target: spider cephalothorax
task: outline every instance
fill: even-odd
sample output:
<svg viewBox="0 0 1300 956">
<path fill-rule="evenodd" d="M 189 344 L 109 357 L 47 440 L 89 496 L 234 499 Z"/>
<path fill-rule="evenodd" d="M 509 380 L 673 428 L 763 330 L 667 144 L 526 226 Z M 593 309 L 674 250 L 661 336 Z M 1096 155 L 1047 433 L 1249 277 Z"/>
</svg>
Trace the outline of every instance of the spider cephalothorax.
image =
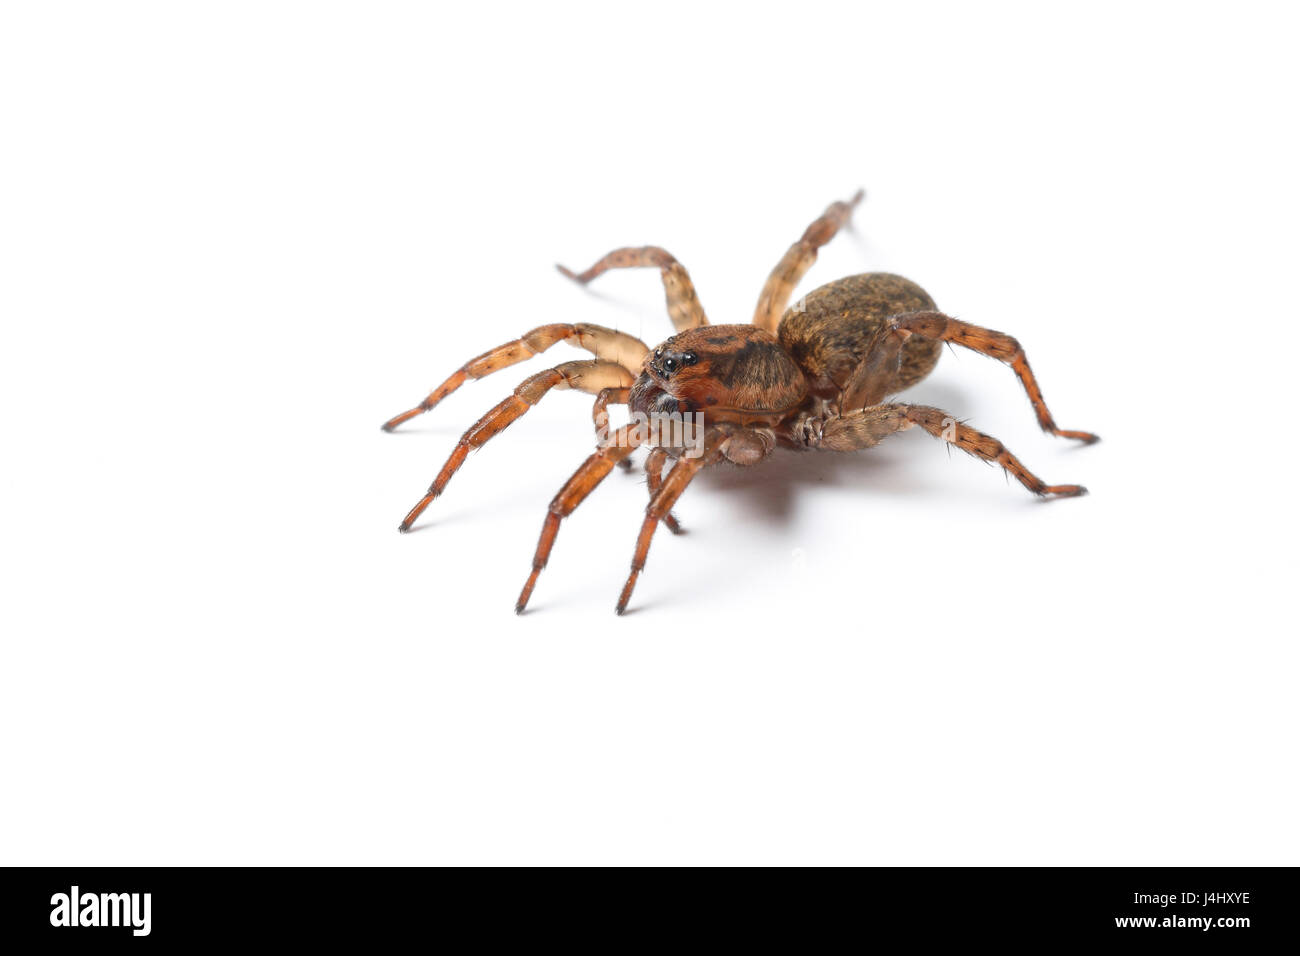
<svg viewBox="0 0 1300 956">
<path fill-rule="evenodd" d="M 627 334 L 588 324 L 544 325 L 465 364 L 419 405 L 384 424 L 386 431 L 431 408 L 463 383 L 525 360 L 563 339 L 590 352 L 596 359 L 567 362 L 532 376 L 465 433 L 425 495 L 399 526 L 404 532 L 442 491 L 468 454 L 515 421 L 552 388 L 574 388 L 597 396 L 592 415 L 600 437 L 599 446 L 551 501 L 528 578 L 515 607 L 522 613 L 552 549 L 560 524 L 611 470 L 644 444 L 650 449 L 645 465 L 651 497 L 617 611 L 624 611 L 643 566 L 655 528 L 662 521 L 674 532 L 680 530 L 671 509 L 691 479 L 703 467 L 723 461 L 741 465 L 757 464 L 779 443 L 791 448 L 848 451 L 870 447 L 892 434 L 916 426 L 978 457 L 998 464 L 1036 495 L 1066 497 L 1086 493 L 1080 485 L 1048 485 L 1026 469 L 999 441 L 969 427 L 939 409 L 884 400 L 921 380 L 935 367 L 943 342 L 958 344 L 1008 363 L 1019 378 L 1045 432 L 1092 443 L 1096 435 L 1057 428 L 1018 341 L 1008 335 L 965 323 L 941 313 L 923 289 L 903 277 L 881 273 L 850 276 L 817 289 L 786 311 L 793 288 L 860 201 L 861 191 L 851 201 L 833 203 L 788 251 L 764 285 L 751 325 L 710 326 L 686 270 L 662 248 L 640 247 L 615 250 L 579 276 L 561 267 L 562 273 L 584 284 L 609 269 L 652 265 L 660 269 L 675 334 L 653 350 Z M 611 435 L 606 431 L 608 404 L 627 404 L 633 421 Z M 664 418 L 680 425 L 685 416 L 697 431 L 646 427 Z M 668 458 L 675 460 L 666 477 L 662 472 Z"/>
<path fill-rule="evenodd" d="M 711 422 L 776 424 L 787 412 L 801 404 L 807 393 L 807 383 L 799 367 L 771 333 L 753 326 L 706 326 L 680 332 L 649 353 L 631 390 L 629 405 L 632 412 L 655 413 L 704 413 Z"/>
</svg>

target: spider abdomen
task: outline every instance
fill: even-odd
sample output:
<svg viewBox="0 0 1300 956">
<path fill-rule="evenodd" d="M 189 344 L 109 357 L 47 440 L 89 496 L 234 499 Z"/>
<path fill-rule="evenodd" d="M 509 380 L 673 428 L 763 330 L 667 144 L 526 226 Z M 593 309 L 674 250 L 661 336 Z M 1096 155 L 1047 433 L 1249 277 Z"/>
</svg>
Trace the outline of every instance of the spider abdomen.
<svg viewBox="0 0 1300 956">
<path fill-rule="evenodd" d="M 868 273 L 842 278 L 814 290 L 786 311 L 778 328 L 778 340 L 804 371 L 813 394 L 824 399 L 836 398 L 871 346 L 885 319 L 896 314 L 937 309 L 933 300 L 919 285 L 901 276 L 885 273 Z M 941 350 L 940 341 L 913 336 L 902 347 L 899 370 L 887 393 L 892 394 L 919 382 L 935 367 Z"/>
</svg>

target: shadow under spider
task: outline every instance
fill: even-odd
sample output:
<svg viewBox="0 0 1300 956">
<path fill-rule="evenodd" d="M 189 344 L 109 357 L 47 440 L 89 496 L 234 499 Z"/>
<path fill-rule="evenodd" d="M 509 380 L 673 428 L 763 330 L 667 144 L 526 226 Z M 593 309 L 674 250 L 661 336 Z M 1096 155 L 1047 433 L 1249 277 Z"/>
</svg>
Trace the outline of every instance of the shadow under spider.
<svg viewBox="0 0 1300 956">
<path fill-rule="evenodd" d="M 874 448 L 851 452 L 800 451 L 778 448 L 768 459 L 753 468 L 719 467 L 702 470 L 695 480 L 698 490 L 715 490 L 726 496 L 725 500 L 736 501 L 747 517 L 773 524 L 787 524 L 800 496 L 816 494 L 818 488 L 834 487 L 862 491 L 865 509 L 880 499 L 905 496 L 916 497 L 937 494 L 935 473 L 926 469 L 926 454 L 941 454 L 949 449 L 925 435 L 924 441 L 899 436 Z M 960 390 L 936 384 L 926 388 L 920 397 L 906 396 L 900 400 L 923 402 L 941 407 L 960 407 L 965 399 Z M 690 528 L 690 499 L 684 497 L 678 516 L 689 534 Z"/>
</svg>

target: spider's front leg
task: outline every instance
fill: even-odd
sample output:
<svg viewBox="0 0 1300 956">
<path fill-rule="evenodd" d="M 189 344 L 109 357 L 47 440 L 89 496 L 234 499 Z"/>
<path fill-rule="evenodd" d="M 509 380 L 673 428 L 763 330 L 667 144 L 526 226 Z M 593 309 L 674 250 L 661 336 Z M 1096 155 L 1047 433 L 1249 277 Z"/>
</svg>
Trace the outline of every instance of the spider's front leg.
<svg viewBox="0 0 1300 956">
<path fill-rule="evenodd" d="M 611 404 L 627 404 L 630 391 L 626 386 L 619 388 L 605 388 L 599 392 L 593 406 L 593 421 L 598 445 L 604 444 L 608 436 L 608 414 L 607 407 Z M 629 457 L 618 461 L 618 467 L 626 472 L 631 470 L 632 462 Z"/>
<path fill-rule="evenodd" d="M 659 246 L 619 248 L 609 253 L 581 274 L 575 273 L 562 265 L 556 265 L 559 272 L 576 282 L 585 285 L 609 269 L 620 268 L 656 267 L 660 269 L 670 320 L 678 332 L 710 324 L 709 323 L 687 270 L 673 255 Z"/>
<path fill-rule="evenodd" d="M 649 348 L 637 338 L 612 329 L 584 323 L 574 324 L 554 324 L 536 328 L 517 339 L 490 350 L 466 363 L 424 399 L 419 405 L 392 418 L 383 425 L 382 429 L 389 432 L 408 420 L 430 410 L 469 379 L 479 379 L 507 367 L 524 361 L 562 341 L 567 341 L 590 352 L 599 359 L 619 364 L 635 376 Z"/>
<path fill-rule="evenodd" d="M 928 339 L 955 343 L 1008 364 L 1020 380 L 1034 408 L 1040 427 L 1052 435 L 1075 439 L 1089 444 L 1098 441 L 1098 436 L 1090 432 L 1060 429 L 1054 421 L 1020 343 L 1010 335 L 967 323 L 936 311 L 921 311 L 895 315 L 887 320 L 864 360 L 846 386 L 841 399 L 841 408 L 846 411 L 878 404 L 890 392 L 893 377 L 897 374 L 902 344 L 913 334 Z"/>
<path fill-rule="evenodd" d="M 633 375 L 620 365 L 599 360 L 580 360 L 565 363 L 530 377 L 520 384 L 512 394 L 492 409 L 465 432 L 424 496 L 411 510 L 399 526 L 399 531 L 406 532 L 435 498 L 441 494 L 452 477 L 465 461 L 470 451 L 481 447 L 533 407 L 551 389 L 573 389 L 593 394 L 622 394 L 625 402 L 627 387 L 633 381 Z"/>
<path fill-rule="evenodd" d="M 775 445 L 775 434 L 768 428 L 749 429 L 710 428 L 705 433 L 701 454 L 695 457 L 682 457 L 677 460 L 654 494 L 646 510 L 646 516 L 638 536 L 629 576 L 621 592 L 616 608 L 617 614 L 624 614 L 640 574 L 644 568 L 652 538 L 658 523 L 666 519 L 675 503 L 690 482 L 701 469 L 724 459 L 743 466 L 755 464 L 767 457 Z"/>
<path fill-rule="evenodd" d="M 662 484 L 662 475 L 667 456 L 665 449 L 656 446 L 648 455 L 644 466 L 647 478 L 647 484 L 651 501 L 657 495 Z M 678 535 L 685 533 L 677 519 L 670 511 L 664 515 L 663 522 L 673 534 Z"/>
<path fill-rule="evenodd" d="M 545 567 L 554 544 L 562 519 L 570 515 L 608 474 L 618 462 L 628 457 L 645 439 L 642 426 L 632 422 L 615 432 L 610 441 L 588 457 L 557 494 L 550 504 L 534 557 L 532 570 L 517 600 L 516 613 L 523 614 L 540 573 Z"/>
</svg>

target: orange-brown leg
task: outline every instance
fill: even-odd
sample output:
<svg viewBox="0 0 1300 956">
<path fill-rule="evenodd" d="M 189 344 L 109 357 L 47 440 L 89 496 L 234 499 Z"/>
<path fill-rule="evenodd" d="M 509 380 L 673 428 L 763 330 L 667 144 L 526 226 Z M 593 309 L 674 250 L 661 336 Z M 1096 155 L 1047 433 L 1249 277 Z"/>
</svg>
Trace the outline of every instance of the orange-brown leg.
<svg viewBox="0 0 1300 956">
<path fill-rule="evenodd" d="M 854 208 L 863 198 L 864 193 L 860 189 L 849 201 L 832 203 L 821 216 L 812 223 L 798 241 L 791 246 L 766 280 L 757 304 L 752 324 L 775 333 L 796 285 L 816 260 L 818 249 L 830 241 L 848 221 Z"/>
<path fill-rule="evenodd" d="M 609 404 L 620 405 L 627 405 L 630 395 L 630 387 L 607 387 L 600 390 L 593 405 L 592 417 L 598 444 L 602 444 L 609 438 L 609 421 L 608 408 Z"/>
<path fill-rule="evenodd" d="M 873 406 L 854 413 L 825 420 L 801 435 L 799 442 L 813 447 L 836 451 L 847 451 L 869 447 L 891 435 L 917 425 L 929 433 L 980 459 L 999 465 L 1033 493 L 1042 496 L 1070 497 L 1086 494 L 1086 488 L 1078 485 L 1049 485 L 1033 474 L 998 440 L 967 426 L 940 409 L 926 406 L 894 403 Z"/>
<path fill-rule="evenodd" d="M 663 448 L 657 447 L 651 450 L 645 461 L 645 469 L 649 494 L 652 501 L 657 494 L 662 484 L 662 474 L 667 455 Z M 684 530 L 674 515 L 670 511 L 664 515 L 663 522 L 673 534 L 682 534 Z"/>
<path fill-rule="evenodd" d="M 589 393 L 601 392 L 613 387 L 623 387 L 631 383 L 633 375 L 620 365 L 599 360 L 581 360 L 562 364 L 528 378 L 515 389 L 514 393 L 492 409 L 464 434 L 423 498 L 413 507 L 399 526 L 399 531 L 406 532 L 435 498 L 441 494 L 452 477 L 464 462 L 470 451 L 480 447 L 524 414 L 552 389 L 575 389 Z"/>
<path fill-rule="evenodd" d="M 610 472 L 617 462 L 627 458 L 645 438 L 642 427 L 635 422 L 616 431 L 607 445 L 601 447 L 583 463 L 550 503 L 535 553 L 531 572 L 518 598 L 515 612 L 523 614 L 541 570 L 545 567 L 556 538 L 562 519 L 572 513 L 578 506 Z"/>
<path fill-rule="evenodd" d="M 916 334 L 929 339 L 952 342 L 997 359 L 1009 365 L 1020 380 L 1035 410 L 1038 422 L 1043 430 L 1056 436 L 1074 439 L 1087 443 L 1097 442 L 1098 436 L 1089 432 L 1059 429 L 1056 425 L 1043 397 L 1041 390 L 1031 370 L 1024 351 L 1016 339 L 1009 335 L 967 323 L 938 312 L 926 311 L 893 316 L 888 322 L 886 329 L 908 334 Z"/>
<path fill-rule="evenodd" d="M 553 324 L 534 329 L 518 339 L 490 350 L 466 363 L 415 407 L 392 418 L 382 426 L 384 431 L 391 431 L 399 425 L 431 409 L 469 379 L 477 379 L 528 359 L 562 341 L 568 341 L 575 346 L 586 349 L 600 359 L 619 364 L 635 375 L 649 349 L 643 342 L 633 336 L 600 326 L 582 323 L 578 324 Z"/>
<path fill-rule="evenodd" d="M 838 409 L 843 415 L 880 404 L 888 394 L 898 390 L 897 384 L 900 370 L 902 348 L 911 334 L 903 329 L 886 324 L 881 327 L 859 364 L 852 374 L 838 397 Z"/>
<path fill-rule="evenodd" d="M 593 421 L 598 445 L 604 444 L 608 437 L 608 415 L 607 408 L 609 404 L 627 404 L 630 392 L 630 388 L 606 388 L 599 393 L 593 406 Z M 632 466 L 631 460 L 625 458 L 617 464 L 623 471 L 630 471 Z"/>
<path fill-rule="evenodd" d="M 700 469 L 718 460 L 725 453 L 729 435 L 719 430 L 706 435 L 702 456 L 691 458 L 682 457 L 677 460 L 647 507 L 645 520 L 639 533 L 629 576 L 623 588 L 616 606 L 616 612 L 620 615 L 624 613 L 640 574 L 644 567 L 653 535 L 658 523 L 668 515 L 676 501 Z"/>
<path fill-rule="evenodd" d="M 667 251 L 656 246 L 619 248 L 609 253 L 582 273 L 576 273 L 557 263 L 557 269 L 565 276 L 584 285 L 611 268 L 659 267 L 661 273 L 669 315 L 675 329 L 679 331 L 709 325 L 708 320 L 686 269 Z"/>
</svg>

